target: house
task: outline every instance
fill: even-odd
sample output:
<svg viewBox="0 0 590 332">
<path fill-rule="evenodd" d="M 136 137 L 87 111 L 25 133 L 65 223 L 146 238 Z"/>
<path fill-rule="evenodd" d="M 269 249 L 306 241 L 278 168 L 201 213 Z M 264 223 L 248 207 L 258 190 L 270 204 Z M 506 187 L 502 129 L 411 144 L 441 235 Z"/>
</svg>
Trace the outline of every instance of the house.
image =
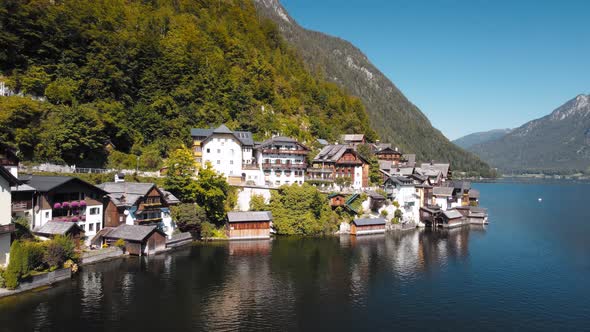
<svg viewBox="0 0 590 332">
<path fill-rule="evenodd" d="M 69 176 L 49 176 L 30 175 L 18 178 L 23 184 L 12 188 L 12 215 L 16 217 L 24 217 L 28 219 L 32 230 L 45 225 L 48 221 L 70 222 L 77 223 L 87 236 L 92 236 L 103 227 L 103 215 L 106 192 L 100 188 L 78 178 Z"/>
<path fill-rule="evenodd" d="M 98 185 L 108 194 L 108 199 L 105 211 L 105 227 L 117 227 L 124 224 L 129 225 L 153 225 L 158 226 L 169 238 L 175 230 L 175 225 L 172 220 L 170 210 L 170 200 L 176 204 L 177 199 L 172 199 L 169 193 L 168 196 L 153 183 L 113 182 L 109 182 Z"/>
<path fill-rule="evenodd" d="M 8 263 L 11 243 L 11 234 L 15 230 L 14 226 L 11 222 L 11 187 L 21 184 L 21 182 L 7 169 L 3 166 L 0 166 L 0 266 L 4 266 Z"/>
<path fill-rule="evenodd" d="M 404 154 L 402 157 L 402 164 L 406 167 L 410 167 L 414 168 L 416 164 L 416 155 L 414 154 Z"/>
<path fill-rule="evenodd" d="M 270 231 L 272 220 L 272 214 L 268 211 L 250 211 L 246 212 L 227 212 L 227 235 L 230 240 L 263 239 L 270 239 Z"/>
<path fill-rule="evenodd" d="M 219 173 L 224 175 L 228 180 L 228 182 L 238 184 L 242 182 L 242 170 L 255 167 L 254 151 L 254 142 L 252 137 L 252 133 L 243 131 L 232 131 L 226 125 L 222 125 L 214 129 L 204 129 L 196 128 L 191 130 L 191 134 L 193 139 L 193 152 L 196 162 L 199 166 L 204 167 L 208 161 L 214 169 Z"/>
<path fill-rule="evenodd" d="M 421 196 L 416 184 L 412 178 L 401 176 L 392 176 L 385 181 L 383 185 L 384 190 L 389 198 L 398 203 L 403 213 L 403 222 L 415 222 L 419 220 L 419 209 L 421 205 L 420 202 Z"/>
<path fill-rule="evenodd" d="M 147 255 L 151 255 L 166 249 L 166 234 L 161 231 L 156 225 L 147 226 L 139 225 L 131 225 L 123 224 L 117 227 L 107 227 L 93 239 L 93 243 L 99 242 L 109 245 L 113 245 L 116 241 L 122 239 L 125 243 L 125 250 L 127 254 L 140 256 Z"/>
<path fill-rule="evenodd" d="M 440 223 L 441 222 L 441 218 L 440 218 L 442 211 L 440 207 L 435 205 L 435 206 L 426 205 L 426 206 L 421 207 L 419 211 L 420 215 L 420 222 L 426 225 L 427 226 L 434 226 Z"/>
<path fill-rule="evenodd" d="M 77 224 L 72 222 L 49 221 L 43 225 L 33 229 L 33 234 L 42 238 L 49 239 L 54 237 L 58 235 L 69 236 L 77 242 L 84 238 L 85 234 L 84 230 Z"/>
<path fill-rule="evenodd" d="M 471 183 L 467 181 L 452 181 L 445 184 L 453 189 L 453 199 L 451 207 L 468 206 L 470 201 L 469 194 L 471 190 Z"/>
<path fill-rule="evenodd" d="M 358 189 L 368 187 L 369 171 L 369 163 L 357 153 L 353 147 L 344 145 L 329 145 L 324 147 L 312 161 L 312 167 L 307 169 L 307 181 L 315 185 L 326 187 L 332 187 L 338 178 L 345 178 L 349 180 L 351 188 Z"/>
<path fill-rule="evenodd" d="M 256 146 L 256 160 L 258 160 L 264 173 L 264 181 L 267 186 L 278 186 L 286 184 L 303 184 L 307 167 L 306 157 L 310 151 L 310 149 L 292 138 L 282 136 L 278 136 L 267 140 Z"/>
<path fill-rule="evenodd" d="M 445 228 L 451 228 L 460 226 L 464 224 L 464 215 L 455 209 L 449 209 L 451 210 L 442 211 L 441 215 L 441 219 L 442 223 L 439 225 Z"/>
<path fill-rule="evenodd" d="M 468 193 L 469 205 L 472 206 L 479 206 L 479 201 L 480 193 L 478 190 L 474 189 L 470 189 Z"/>
<path fill-rule="evenodd" d="M 366 142 L 364 134 L 344 134 L 346 135 L 341 135 L 340 140 L 342 144 L 349 145 L 355 147 L 361 144 L 365 144 Z"/>
<path fill-rule="evenodd" d="M 371 190 L 372 191 L 367 191 L 367 195 L 369 198 L 369 207 L 371 211 L 377 211 L 382 207 L 384 206 L 386 199 L 384 196 L 376 192 Z"/>
<path fill-rule="evenodd" d="M 346 195 L 345 195 L 341 193 L 334 193 L 327 196 L 330 202 L 330 206 L 333 208 L 344 206 L 346 203 Z"/>
<path fill-rule="evenodd" d="M 385 226 L 386 222 L 384 218 L 364 218 L 360 219 L 356 219 L 352 221 L 351 227 L 350 234 L 358 236 L 360 235 L 373 234 L 385 233 Z"/>
<path fill-rule="evenodd" d="M 375 154 L 378 159 L 379 160 L 383 160 L 392 161 L 393 165 L 397 165 L 400 164 L 402 158 L 402 154 L 398 149 L 398 148 L 387 147 L 375 152 Z"/>
<path fill-rule="evenodd" d="M 441 177 L 441 181 L 444 182 L 447 180 L 452 180 L 452 172 L 449 163 L 437 163 L 431 162 L 429 163 L 423 163 L 420 165 L 420 169 L 424 171 L 429 173 L 440 172 Z"/>
<path fill-rule="evenodd" d="M 452 201 L 454 188 L 448 187 L 433 187 L 432 196 L 432 204 L 439 206 L 443 210 L 447 210 L 450 206 Z"/>
</svg>

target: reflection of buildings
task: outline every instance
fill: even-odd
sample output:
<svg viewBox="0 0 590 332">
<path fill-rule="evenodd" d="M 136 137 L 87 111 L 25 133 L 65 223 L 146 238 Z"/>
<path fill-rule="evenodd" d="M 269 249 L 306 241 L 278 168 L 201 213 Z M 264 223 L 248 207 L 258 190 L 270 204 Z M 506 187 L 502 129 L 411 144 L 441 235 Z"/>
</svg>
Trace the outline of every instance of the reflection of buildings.
<svg viewBox="0 0 590 332">
<path fill-rule="evenodd" d="M 242 240 L 240 241 L 229 241 L 228 247 L 229 249 L 229 254 L 233 256 L 247 256 L 264 255 L 268 255 L 270 252 L 271 240 Z"/>
</svg>

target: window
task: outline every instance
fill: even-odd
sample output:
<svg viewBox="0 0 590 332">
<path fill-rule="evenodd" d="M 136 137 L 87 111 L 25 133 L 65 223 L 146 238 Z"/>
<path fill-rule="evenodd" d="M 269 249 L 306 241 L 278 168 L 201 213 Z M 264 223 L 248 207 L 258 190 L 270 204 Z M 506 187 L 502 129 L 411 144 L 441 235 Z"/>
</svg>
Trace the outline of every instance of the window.
<svg viewBox="0 0 590 332">
<path fill-rule="evenodd" d="M 216 164 L 220 165 L 220 160 L 218 160 L 217 159 Z"/>
<path fill-rule="evenodd" d="M 233 160 L 230 160 L 230 165 L 233 165 Z"/>
<path fill-rule="evenodd" d="M 207 153 L 210 153 L 210 149 L 208 147 L 206 150 Z"/>
<path fill-rule="evenodd" d="M 89 214 L 92 215 L 96 215 L 100 214 L 100 208 L 94 207 L 96 208 L 90 208 Z"/>
<path fill-rule="evenodd" d="M 120 215 L 122 216 L 119 216 L 119 221 L 120 223 L 124 222 L 124 216 Z"/>
<path fill-rule="evenodd" d="M 45 218 L 48 219 L 49 217 L 49 212 L 45 212 Z"/>
<path fill-rule="evenodd" d="M 94 231 L 94 224 L 90 224 L 88 225 L 89 227 L 89 231 Z"/>
<path fill-rule="evenodd" d="M 221 149 L 217 149 L 217 152 L 218 154 L 221 153 Z"/>
<path fill-rule="evenodd" d="M 96 225 L 96 230 L 97 232 L 101 230 L 101 225 L 102 224 L 98 223 Z"/>
</svg>

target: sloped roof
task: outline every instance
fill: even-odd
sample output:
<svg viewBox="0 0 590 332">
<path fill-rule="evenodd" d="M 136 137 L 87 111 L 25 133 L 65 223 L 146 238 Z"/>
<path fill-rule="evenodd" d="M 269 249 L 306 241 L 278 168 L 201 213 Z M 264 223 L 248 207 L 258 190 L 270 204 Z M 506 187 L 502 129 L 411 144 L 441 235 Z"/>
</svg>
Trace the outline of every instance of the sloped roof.
<svg viewBox="0 0 590 332">
<path fill-rule="evenodd" d="M 259 221 L 261 222 L 272 221 L 272 215 L 270 211 L 253 211 L 237 212 L 227 212 L 227 218 L 230 223 L 244 222 Z"/>
<path fill-rule="evenodd" d="M 139 225 L 130 225 L 124 224 L 117 227 L 109 232 L 103 236 L 106 238 L 117 239 L 121 239 L 131 241 L 135 241 L 142 242 L 155 231 L 165 236 L 165 234 L 158 229 L 156 225 L 147 226 Z"/>
<path fill-rule="evenodd" d="M 2 166 L 0 166 L 0 176 L 6 180 L 9 184 L 9 186 L 14 186 L 22 184 L 22 182 L 12 175 L 12 173 L 4 167 Z"/>
<path fill-rule="evenodd" d="M 383 170 L 391 170 L 392 168 L 392 163 L 394 163 L 390 160 L 380 160 L 378 161 L 379 165 L 379 168 Z"/>
<path fill-rule="evenodd" d="M 471 186 L 471 183 L 468 181 L 452 181 L 450 184 L 450 186 L 454 187 L 455 189 L 462 190 L 470 190 Z"/>
<path fill-rule="evenodd" d="M 401 157 L 408 161 L 405 164 L 414 166 L 416 162 L 416 155 L 414 154 L 405 154 Z"/>
<path fill-rule="evenodd" d="M 413 174 L 415 170 L 413 167 L 392 167 L 391 169 L 391 173 L 394 175 L 399 175 L 408 176 Z"/>
<path fill-rule="evenodd" d="M 130 206 L 135 204 L 138 199 L 147 195 L 152 188 L 156 185 L 152 183 L 117 182 L 108 182 L 97 185 L 98 187 L 106 191 L 113 202 L 118 206 Z"/>
<path fill-rule="evenodd" d="M 345 135 L 341 135 L 341 140 L 345 142 L 358 141 L 362 141 L 364 138 L 364 134 L 343 134 Z"/>
<path fill-rule="evenodd" d="M 374 153 L 378 155 L 381 154 L 395 154 L 402 155 L 402 153 L 391 147 L 386 147 Z"/>
<path fill-rule="evenodd" d="M 162 193 L 167 203 L 172 205 L 173 204 L 178 204 L 182 202 L 174 195 L 170 192 L 163 189 L 164 188 L 159 188 L 159 189 Z"/>
<path fill-rule="evenodd" d="M 49 235 L 65 235 L 70 232 L 71 229 L 78 228 L 81 232 L 85 231 L 79 227 L 76 223 L 72 222 L 64 222 L 48 221 L 43 225 L 33 230 L 34 234 Z"/>
<path fill-rule="evenodd" d="M 480 196 L 480 192 L 478 190 L 474 189 L 470 189 L 469 192 L 469 197 L 472 198 L 479 198 Z"/>
<path fill-rule="evenodd" d="M 222 134 L 233 134 L 233 132 L 224 124 L 221 125 L 213 130 L 213 133 Z"/>
<path fill-rule="evenodd" d="M 254 146 L 254 142 L 253 137 L 251 132 L 243 131 L 236 131 L 232 134 L 238 138 L 242 144 L 243 145 L 250 146 Z"/>
<path fill-rule="evenodd" d="M 191 131 L 191 136 L 194 137 L 206 137 L 210 136 L 213 132 L 213 129 L 209 128 L 208 129 L 204 128 L 192 128 Z"/>
<path fill-rule="evenodd" d="M 327 140 L 318 138 L 317 141 L 319 144 L 324 145 L 329 145 L 329 142 Z"/>
<path fill-rule="evenodd" d="M 367 191 L 367 195 L 372 199 L 377 200 L 384 200 L 385 198 L 384 196 L 380 194 L 375 191 Z"/>
<path fill-rule="evenodd" d="M 443 215 L 447 218 L 449 219 L 453 219 L 462 218 L 463 216 L 461 213 L 456 210 L 453 209 L 449 210 L 443 211 Z"/>
<path fill-rule="evenodd" d="M 442 175 L 446 178 L 448 175 L 450 164 L 446 163 L 422 163 L 420 166 L 421 169 L 428 170 L 433 170 L 440 171 Z"/>
<path fill-rule="evenodd" d="M 360 219 L 356 219 L 352 222 L 357 226 L 364 226 L 381 225 L 385 225 L 386 222 L 384 218 L 362 218 Z"/>
<path fill-rule="evenodd" d="M 433 195 L 438 196 L 444 196 L 451 197 L 453 193 L 454 189 L 455 188 L 449 187 L 434 187 L 433 190 Z"/>
<path fill-rule="evenodd" d="M 385 180 L 385 183 L 389 181 L 390 181 L 397 184 L 401 186 L 409 186 L 413 185 L 413 180 L 407 177 L 403 176 L 392 176 Z"/>
<path fill-rule="evenodd" d="M 289 137 L 283 136 L 277 136 L 266 140 L 259 145 L 259 148 L 263 148 L 278 143 L 292 143 L 296 144 L 300 146 L 305 150 L 309 150 L 310 149 L 300 143 L 295 139 Z"/>
<path fill-rule="evenodd" d="M 78 178 L 69 176 L 50 176 L 30 175 L 25 177 L 18 177 L 21 181 L 37 191 L 42 192 L 46 192 L 50 191 L 71 181 L 74 181 L 79 183 L 90 187 L 99 191 L 103 194 L 107 194 L 103 189 L 89 183 Z"/>
<path fill-rule="evenodd" d="M 323 147 L 321 151 L 316 156 L 313 161 L 316 162 L 337 162 L 349 149 L 353 153 L 358 156 L 358 158 L 362 160 L 366 163 L 367 161 L 358 154 L 351 146 L 345 145 L 341 145 L 335 144 L 337 145 L 330 145 Z"/>
</svg>

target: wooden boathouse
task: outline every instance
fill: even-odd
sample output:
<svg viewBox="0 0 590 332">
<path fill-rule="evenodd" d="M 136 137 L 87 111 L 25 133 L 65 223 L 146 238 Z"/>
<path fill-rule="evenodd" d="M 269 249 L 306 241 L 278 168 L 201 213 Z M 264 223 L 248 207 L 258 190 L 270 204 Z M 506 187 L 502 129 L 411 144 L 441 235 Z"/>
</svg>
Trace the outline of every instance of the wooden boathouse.
<svg viewBox="0 0 590 332">
<path fill-rule="evenodd" d="M 247 212 L 227 212 L 227 222 L 226 226 L 228 238 L 231 240 L 270 239 L 270 230 L 272 219 L 272 215 L 270 211 L 249 211 Z"/>
<path fill-rule="evenodd" d="M 385 233 L 385 227 L 386 221 L 382 218 L 362 218 L 360 219 L 355 219 L 351 225 L 350 234 L 355 236 L 368 234 L 372 234 Z"/>
</svg>

